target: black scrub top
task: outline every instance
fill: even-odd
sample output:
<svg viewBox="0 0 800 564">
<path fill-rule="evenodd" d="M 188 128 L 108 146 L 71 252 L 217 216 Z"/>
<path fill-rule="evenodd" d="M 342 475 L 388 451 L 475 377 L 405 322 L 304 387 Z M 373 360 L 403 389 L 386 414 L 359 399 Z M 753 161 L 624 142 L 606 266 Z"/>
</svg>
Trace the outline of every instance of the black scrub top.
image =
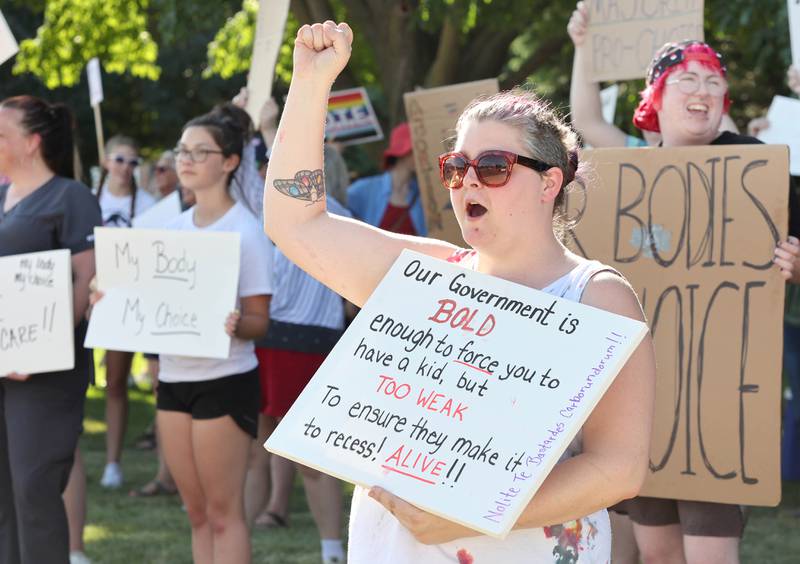
<svg viewBox="0 0 800 564">
<path fill-rule="evenodd" d="M 54 177 L 20 201 L 8 211 L 4 211 L 9 185 L 0 185 L 0 257 L 19 254 L 62 249 L 69 249 L 73 255 L 94 247 L 93 227 L 102 225 L 102 218 L 98 202 L 87 187 L 79 182 L 58 176 Z M 75 372 L 91 373 L 91 353 L 82 347 L 87 323 L 83 321 L 75 327 Z"/>
</svg>

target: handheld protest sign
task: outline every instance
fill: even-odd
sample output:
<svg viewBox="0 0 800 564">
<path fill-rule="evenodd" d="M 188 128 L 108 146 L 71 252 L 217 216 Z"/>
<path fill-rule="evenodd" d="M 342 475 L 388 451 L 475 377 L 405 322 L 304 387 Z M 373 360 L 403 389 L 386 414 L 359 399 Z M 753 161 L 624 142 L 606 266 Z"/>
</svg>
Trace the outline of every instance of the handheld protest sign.
<svg viewBox="0 0 800 564">
<path fill-rule="evenodd" d="M 644 2 L 640 0 L 620 0 L 613 2 L 598 0 L 589 0 L 589 24 L 587 41 L 588 67 L 592 81 L 621 80 L 644 78 L 647 67 L 656 51 L 667 42 L 678 42 L 684 40 L 703 40 L 703 0 L 688 0 L 680 2 Z"/>
<path fill-rule="evenodd" d="M 0 12 L 0 65 L 15 55 L 19 50 L 18 45 L 1 11 Z"/>
<path fill-rule="evenodd" d="M 359 144 L 384 139 L 382 129 L 376 116 L 365 88 L 361 87 L 331 92 L 329 97 L 325 133 L 326 139 L 346 145 Z"/>
<path fill-rule="evenodd" d="M 101 164 L 105 157 L 105 145 L 103 132 L 102 117 L 100 105 L 104 99 L 99 59 L 95 57 L 88 62 L 86 68 L 90 94 L 90 104 L 93 109 L 95 125 L 96 139 L 98 150 L 98 159 Z"/>
<path fill-rule="evenodd" d="M 228 358 L 231 337 L 225 333 L 224 324 L 227 317 L 235 308 L 240 260 L 240 238 L 238 233 L 216 232 L 186 232 L 169 230 L 95 228 L 95 249 L 98 289 L 106 294 L 93 308 L 84 346 L 124 351 L 157 353 L 209 358 Z"/>
<path fill-rule="evenodd" d="M 417 177 L 428 230 L 428 236 L 450 242 L 460 246 L 465 246 L 456 218 L 453 213 L 448 190 L 443 188 L 439 178 L 438 156 L 451 148 L 445 144 L 452 137 L 457 120 L 464 108 L 476 97 L 493 94 L 499 91 L 498 81 L 494 79 L 478 81 L 404 93 L 404 102 L 411 131 Z"/>
<path fill-rule="evenodd" d="M 257 127 L 260 120 L 261 108 L 271 95 L 272 86 L 275 66 L 283 39 L 284 30 L 289 10 L 289 0 L 259 0 L 259 6 L 250 68 L 247 81 L 248 98 L 246 109 Z"/>
<path fill-rule="evenodd" d="M 600 91 L 602 114 L 604 121 L 610 124 L 614 124 L 617 102 L 619 95 L 619 84 L 613 84 Z"/>
<path fill-rule="evenodd" d="M 756 145 L 723 145 L 658 149 L 597 149 L 583 153 L 595 170 L 597 180 L 584 197 L 568 202 L 571 215 L 583 213 L 581 221 L 568 235 L 568 243 L 575 251 L 620 269 L 638 293 L 654 337 L 657 365 L 656 408 L 650 458 L 650 471 L 641 496 L 753 505 L 776 505 L 780 499 L 780 424 L 783 317 L 785 282 L 772 262 L 775 243 L 786 238 L 789 180 L 787 147 Z"/>
<path fill-rule="evenodd" d="M 71 257 L 70 250 L 49 251 L 0 257 L 0 378 L 11 372 L 27 374 L 68 370 L 74 368 L 74 335 Z"/>
<path fill-rule="evenodd" d="M 646 332 L 646 324 L 406 250 L 402 254 L 264 446 L 270 451 L 348 481 L 367 486 L 378 485 L 420 508 L 497 538 L 507 534 Z"/>
<path fill-rule="evenodd" d="M 145 228 L 156 229 L 163 228 L 170 222 L 182 213 L 180 194 L 178 190 L 174 190 L 173 192 L 164 197 L 140 215 L 134 216 L 131 221 L 132 227 L 137 228 Z"/>
<path fill-rule="evenodd" d="M 769 144 L 781 144 L 789 146 L 790 164 L 790 173 L 795 176 L 800 175 L 800 129 L 798 125 L 800 121 L 800 100 L 776 95 L 773 99 L 767 115 L 770 127 L 761 131 L 758 136 L 759 140 Z"/>
<path fill-rule="evenodd" d="M 800 69 L 800 0 L 787 0 L 788 18 L 789 22 L 790 38 L 792 58 L 792 63 L 796 68 Z"/>
</svg>

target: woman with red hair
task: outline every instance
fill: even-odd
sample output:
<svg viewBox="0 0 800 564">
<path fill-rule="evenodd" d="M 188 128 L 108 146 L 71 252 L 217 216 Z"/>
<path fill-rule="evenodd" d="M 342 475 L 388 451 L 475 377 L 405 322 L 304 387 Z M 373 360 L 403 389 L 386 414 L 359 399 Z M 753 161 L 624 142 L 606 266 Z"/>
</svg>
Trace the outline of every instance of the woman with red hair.
<svg viewBox="0 0 800 564">
<path fill-rule="evenodd" d="M 719 130 L 720 122 L 730 107 L 726 69 L 721 55 L 706 44 L 698 41 L 686 41 L 681 43 L 668 43 L 657 52 L 648 70 L 645 89 L 633 119 L 634 124 L 642 130 L 661 132 L 663 147 L 705 145 L 754 144 L 761 143 L 755 138 Z M 738 544 L 745 524 L 741 506 L 736 505 L 639 497 L 625 503 L 635 525 L 634 530 L 644 563 L 738 563 Z M 797 237 L 790 237 L 775 248 L 774 262 L 786 279 L 795 282 L 791 265 L 800 250 Z M 794 223 L 790 221 L 790 233 L 798 233 Z M 795 209 L 794 203 L 790 195 L 790 208 Z M 791 214 L 796 223 L 798 214 Z"/>
</svg>

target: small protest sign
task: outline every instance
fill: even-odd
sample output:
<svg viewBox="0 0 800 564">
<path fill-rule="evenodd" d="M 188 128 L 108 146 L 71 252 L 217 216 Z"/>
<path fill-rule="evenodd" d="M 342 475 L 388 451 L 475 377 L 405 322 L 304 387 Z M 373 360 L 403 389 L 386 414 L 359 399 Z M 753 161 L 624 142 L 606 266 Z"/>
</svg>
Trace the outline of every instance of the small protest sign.
<svg viewBox="0 0 800 564">
<path fill-rule="evenodd" d="M 69 249 L 49 251 L 0 257 L 0 378 L 12 372 L 27 374 L 68 370 L 74 368 L 74 336 L 71 256 Z"/>
<path fill-rule="evenodd" d="M 383 132 L 376 116 L 365 88 L 361 87 L 331 92 L 328 103 L 325 134 L 327 141 L 335 141 L 345 145 L 359 144 L 383 139 Z"/>
<path fill-rule="evenodd" d="M 239 233 L 218 232 L 188 232 L 169 230 L 95 228 L 95 247 L 98 287 L 106 295 L 94 306 L 85 342 L 85 346 L 124 351 L 158 353 L 210 358 L 227 358 L 231 341 L 224 329 L 225 319 L 235 309 L 240 257 Z"/>
<path fill-rule="evenodd" d="M 179 191 L 176 190 L 164 197 L 140 215 L 134 216 L 131 222 L 133 227 L 138 228 L 160 229 L 165 227 L 171 221 L 177 217 L 182 211 L 180 196 Z"/>
<path fill-rule="evenodd" d="M 783 322 L 785 282 L 772 261 L 775 244 L 786 238 L 789 180 L 787 147 L 744 144 L 671 148 L 599 149 L 583 152 L 597 179 L 583 197 L 574 196 L 569 203 L 570 216 L 583 215 L 578 225 L 568 233 L 568 243 L 575 251 L 613 266 L 625 275 L 639 295 L 654 338 L 657 364 L 656 408 L 650 458 L 650 472 L 642 492 L 644 496 L 750 505 L 776 505 L 780 499 L 780 422 Z"/>
<path fill-rule="evenodd" d="M 417 175 L 428 231 L 430 237 L 448 241 L 460 246 L 465 245 L 451 205 L 449 193 L 442 185 L 439 176 L 438 156 L 450 149 L 449 142 L 453 135 L 457 119 L 465 107 L 474 99 L 479 96 L 497 93 L 499 88 L 496 78 L 405 93 L 404 101 L 411 131 Z"/>
<path fill-rule="evenodd" d="M 690 0 L 653 2 L 646 0 L 619 0 L 612 2 L 601 0 L 589 0 L 589 26 L 587 39 L 590 75 L 593 81 L 637 79 L 645 77 L 647 67 L 656 51 L 667 42 L 676 42 L 688 39 L 703 40 L 703 0 Z"/>
<path fill-rule="evenodd" d="M 789 22 L 792 59 L 792 64 L 798 69 L 800 69 L 800 0 L 787 0 L 788 18 Z"/>
<path fill-rule="evenodd" d="M 617 102 L 619 95 L 619 84 L 613 84 L 600 91 L 601 104 L 603 119 L 610 124 L 614 124 Z"/>
<path fill-rule="evenodd" d="M 0 65 L 12 57 L 18 52 L 19 48 L 17 43 L 1 11 L 0 12 Z"/>
<path fill-rule="evenodd" d="M 87 64 L 87 73 L 90 95 L 90 106 L 96 106 L 103 102 L 104 98 L 99 58 L 94 57 Z"/>
<path fill-rule="evenodd" d="M 761 131 L 757 137 L 766 144 L 783 144 L 789 146 L 790 156 L 790 171 L 792 175 L 800 175 L 800 127 L 800 100 L 777 95 L 773 99 L 767 115 L 770 127 Z"/>
<path fill-rule="evenodd" d="M 265 445 L 268 450 L 348 481 L 367 486 L 379 485 L 418 507 L 481 532 L 501 538 L 507 534 L 646 332 L 646 324 L 407 250 L 403 252 Z"/>
</svg>

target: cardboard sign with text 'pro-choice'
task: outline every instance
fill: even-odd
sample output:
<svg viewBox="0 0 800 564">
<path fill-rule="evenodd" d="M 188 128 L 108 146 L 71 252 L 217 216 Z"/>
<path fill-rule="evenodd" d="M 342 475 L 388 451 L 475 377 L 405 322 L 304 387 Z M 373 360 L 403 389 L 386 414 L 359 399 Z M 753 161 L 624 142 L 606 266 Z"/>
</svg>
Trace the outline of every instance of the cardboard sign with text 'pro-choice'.
<svg viewBox="0 0 800 564">
<path fill-rule="evenodd" d="M 16 255 L 0 258 L 0 378 L 12 372 L 31 374 L 73 369 L 74 365 L 74 340 L 71 257 L 68 249 Z"/>
<path fill-rule="evenodd" d="M 620 0 L 614 1 L 592 0 L 588 3 L 590 24 L 586 41 L 589 55 L 589 67 L 593 81 L 638 79 L 645 77 L 647 67 L 656 51 L 667 42 L 677 42 L 688 39 L 703 40 L 703 0 Z"/>
<path fill-rule="evenodd" d="M 381 486 L 422 509 L 495 537 L 505 536 L 647 331 L 645 324 L 409 251 L 404 251 L 265 445 L 268 450 L 356 484 Z"/>
<path fill-rule="evenodd" d="M 95 228 L 95 247 L 98 287 L 106 295 L 94 306 L 85 343 L 87 347 L 211 358 L 225 358 L 229 355 L 230 339 L 223 329 L 226 318 L 235 309 L 240 259 L 240 238 L 238 233 L 210 232 L 188 232 L 168 230 Z"/>
</svg>

